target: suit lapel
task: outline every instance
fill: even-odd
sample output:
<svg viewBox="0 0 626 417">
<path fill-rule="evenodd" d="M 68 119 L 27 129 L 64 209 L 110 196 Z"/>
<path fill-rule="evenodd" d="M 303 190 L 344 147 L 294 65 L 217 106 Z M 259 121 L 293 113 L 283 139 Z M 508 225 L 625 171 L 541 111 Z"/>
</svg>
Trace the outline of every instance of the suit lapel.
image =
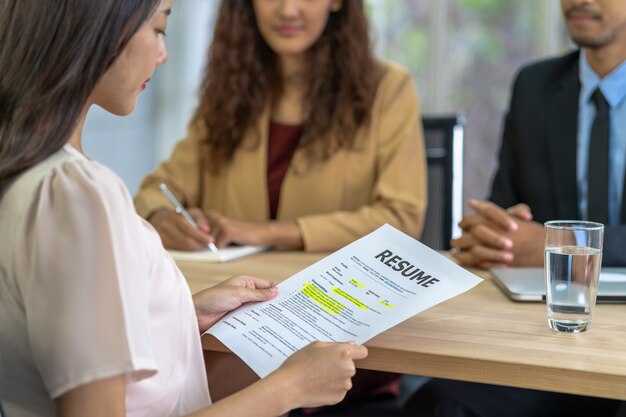
<svg viewBox="0 0 626 417">
<path fill-rule="evenodd" d="M 225 211 L 227 215 L 248 220 L 267 220 L 269 216 L 269 201 L 267 183 L 267 155 L 269 124 L 271 108 L 266 106 L 254 126 L 247 131 L 243 141 L 235 153 L 233 160 L 229 165 L 226 192 L 228 204 Z"/>
<path fill-rule="evenodd" d="M 548 143 L 549 155 L 549 164 L 552 176 L 552 186 L 556 196 L 557 216 L 562 219 L 572 219 L 579 218 L 576 166 L 578 122 L 578 103 L 580 88 L 578 58 L 575 65 L 570 65 L 562 75 L 549 107 Z"/>
<path fill-rule="evenodd" d="M 269 136 L 269 127 L 272 109 L 271 102 L 267 102 L 256 126 L 256 130 L 258 143 L 257 142 L 258 149 L 252 151 L 252 157 L 254 161 L 255 171 L 257 175 L 255 187 L 259 187 L 254 191 L 258 207 L 255 212 L 261 213 L 261 219 L 269 219 L 270 215 L 269 210 L 269 198 L 267 176 L 268 168 L 267 164 L 268 158 Z"/>
</svg>

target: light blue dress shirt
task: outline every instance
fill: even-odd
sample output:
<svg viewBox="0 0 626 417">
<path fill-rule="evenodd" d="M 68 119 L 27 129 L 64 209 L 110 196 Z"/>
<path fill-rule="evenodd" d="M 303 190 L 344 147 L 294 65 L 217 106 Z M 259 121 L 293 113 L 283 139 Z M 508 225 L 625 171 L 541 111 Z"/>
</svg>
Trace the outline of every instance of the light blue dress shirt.
<svg viewBox="0 0 626 417">
<path fill-rule="evenodd" d="M 588 156 L 591 131 L 596 112 L 595 106 L 591 100 L 592 93 L 599 87 L 610 107 L 609 180 L 609 200 L 608 205 L 609 225 L 616 225 L 620 223 L 620 215 L 626 159 L 626 60 L 602 80 L 588 64 L 583 48 L 580 55 L 580 73 L 581 89 L 579 97 L 579 110 L 577 148 L 577 181 L 579 200 L 579 209 L 583 219 L 587 219 L 588 192 L 587 187 Z"/>
</svg>

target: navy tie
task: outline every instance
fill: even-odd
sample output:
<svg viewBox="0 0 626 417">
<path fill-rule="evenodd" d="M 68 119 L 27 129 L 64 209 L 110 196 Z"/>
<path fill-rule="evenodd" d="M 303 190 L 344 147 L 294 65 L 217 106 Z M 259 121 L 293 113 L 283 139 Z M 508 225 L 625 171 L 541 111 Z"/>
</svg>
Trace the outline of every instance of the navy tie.
<svg viewBox="0 0 626 417">
<path fill-rule="evenodd" d="M 610 122 L 609 105 L 599 88 L 596 89 L 591 98 L 596 108 L 596 115 L 592 127 L 590 138 L 588 169 L 587 179 L 588 185 L 588 219 L 592 221 L 608 224 L 608 199 L 609 165 L 609 142 Z"/>
</svg>

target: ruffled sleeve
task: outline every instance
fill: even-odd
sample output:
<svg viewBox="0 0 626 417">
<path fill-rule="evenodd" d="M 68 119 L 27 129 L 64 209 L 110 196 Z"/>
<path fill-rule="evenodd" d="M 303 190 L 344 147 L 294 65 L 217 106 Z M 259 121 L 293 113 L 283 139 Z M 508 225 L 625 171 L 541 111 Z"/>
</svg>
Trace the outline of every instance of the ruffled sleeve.
<svg viewBox="0 0 626 417">
<path fill-rule="evenodd" d="M 136 240 L 141 237 L 139 219 L 135 214 L 130 196 L 117 176 L 105 167 L 84 158 L 72 158 L 53 169 L 42 181 L 33 204 L 27 215 L 28 223 L 22 253 L 30 258 L 22 261 L 30 279 L 22 290 L 24 306 L 27 316 L 28 335 L 34 359 L 50 395 L 55 398 L 76 387 L 96 380 L 125 374 L 130 382 L 153 375 L 157 368 L 150 345 L 149 308 L 149 263 L 142 244 Z"/>
</svg>

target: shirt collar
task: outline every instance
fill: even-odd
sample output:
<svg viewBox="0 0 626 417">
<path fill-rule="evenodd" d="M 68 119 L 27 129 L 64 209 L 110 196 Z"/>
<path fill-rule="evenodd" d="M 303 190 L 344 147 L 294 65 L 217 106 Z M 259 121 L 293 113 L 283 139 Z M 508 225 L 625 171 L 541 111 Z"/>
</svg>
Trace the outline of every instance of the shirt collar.
<svg viewBox="0 0 626 417">
<path fill-rule="evenodd" d="M 579 64 L 579 74 L 581 85 L 581 97 L 584 103 L 588 103 L 593 92 L 599 87 L 605 97 L 611 108 L 617 108 L 626 98 L 626 60 L 610 73 L 605 78 L 601 79 L 590 66 L 586 58 L 583 48 L 580 53 Z"/>
</svg>

